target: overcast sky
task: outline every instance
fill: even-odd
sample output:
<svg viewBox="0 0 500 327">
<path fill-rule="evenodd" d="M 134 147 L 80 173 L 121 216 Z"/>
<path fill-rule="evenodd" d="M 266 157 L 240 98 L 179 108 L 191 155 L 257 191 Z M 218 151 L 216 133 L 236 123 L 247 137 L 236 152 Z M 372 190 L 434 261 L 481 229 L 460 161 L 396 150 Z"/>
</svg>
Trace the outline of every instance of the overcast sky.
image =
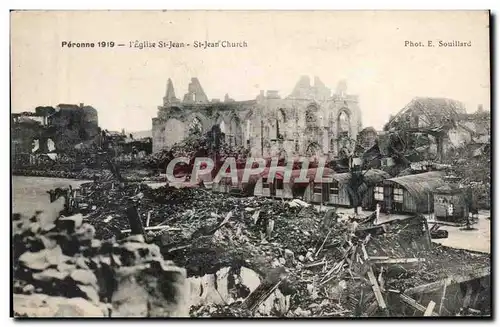
<svg viewBox="0 0 500 327">
<path fill-rule="evenodd" d="M 479 103 L 489 109 L 490 87 L 488 14 L 483 12 L 206 12 L 16 12 L 12 14 L 12 112 L 31 111 L 37 106 L 64 103 L 83 103 L 94 106 L 99 111 L 99 124 L 106 129 L 135 131 L 151 129 L 151 118 L 155 116 L 165 92 L 167 79 L 172 77 L 177 97 L 182 98 L 191 77 L 198 77 L 208 97 L 223 99 L 226 93 L 236 100 L 254 99 L 260 90 L 279 90 L 282 97 L 287 96 L 301 75 L 317 76 L 333 90 L 340 79 L 347 79 L 348 93 L 359 94 L 364 126 L 382 127 L 391 113 L 396 113 L 415 96 L 446 97 L 462 101 L 470 112 L 475 111 Z M 220 49 L 143 49 L 128 48 L 129 41 L 157 41 L 189 42 L 210 40 L 247 41 L 248 48 Z M 62 41 L 85 42 L 111 41 L 125 43 L 127 47 L 79 49 L 61 47 Z M 438 40 L 453 41 L 471 41 L 472 47 L 441 48 L 437 46 Z M 431 39 L 437 47 L 414 48 L 405 47 L 405 40 L 426 42 Z"/>
</svg>

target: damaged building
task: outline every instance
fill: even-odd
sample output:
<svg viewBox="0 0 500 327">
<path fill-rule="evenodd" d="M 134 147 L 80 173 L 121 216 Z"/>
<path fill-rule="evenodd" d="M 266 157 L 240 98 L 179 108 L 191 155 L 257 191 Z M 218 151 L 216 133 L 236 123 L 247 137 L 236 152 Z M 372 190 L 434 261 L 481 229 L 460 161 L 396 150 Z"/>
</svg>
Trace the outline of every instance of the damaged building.
<svg viewBox="0 0 500 327">
<path fill-rule="evenodd" d="M 451 151 L 472 144 L 483 144 L 489 142 L 490 132 L 490 114 L 480 105 L 475 113 L 470 114 L 466 112 L 464 104 L 455 100 L 444 98 L 438 98 L 416 97 L 395 115 L 384 128 L 389 131 L 398 131 L 406 133 L 405 141 L 408 148 L 412 148 L 421 153 L 428 153 L 439 159 L 445 158 Z"/>
<path fill-rule="evenodd" d="M 180 100 L 176 95 L 172 81 L 168 80 L 166 91 L 163 101 L 163 105 L 158 107 L 158 115 L 152 120 L 153 142 L 153 152 L 157 152 L 182 140 L 193 131 L 207 132 L 218 125 L 225 136 L 226 141 L 231 145 L 244 147 L 250 150 L 252 156 L 258 157 L 275 156 L 287 157 L 297 155 L 317 156 L 324 155 L 333 157 L 341 153 L 343 149 L 351 149 L 361 128 L 361 114 L 358 95 L 347 94 L 347 85 L 345 81 L 340 81 L 334 93 L 315 76 L 313 86 L 308 76 L 302 76 L 290 94 L 283 99 L 275 90 L 262 91 L 255 99 L 244 101 L 235 101 L 226 94 L 224 101 L 216 99 L 209 100 L 197 78 L 192 78 L 188 91 Z"/>
<path fill-rule="evenodd" d="M 90 140 L 99 134 L 98 119 L 98 114 L 96 109 L 91 106 L 85 105 L 82 103 L 78 105 L 70 104 L 60 104 L 54 108 L 49 106 L 43 107 L 36 107 L 35 112 L 11 113 L 12 125 L 11 131 L 12 133 L 13 157 L 27 155 L 33 153 L 46 153 L 71 148 L 79 143 Z"/>
</svg>

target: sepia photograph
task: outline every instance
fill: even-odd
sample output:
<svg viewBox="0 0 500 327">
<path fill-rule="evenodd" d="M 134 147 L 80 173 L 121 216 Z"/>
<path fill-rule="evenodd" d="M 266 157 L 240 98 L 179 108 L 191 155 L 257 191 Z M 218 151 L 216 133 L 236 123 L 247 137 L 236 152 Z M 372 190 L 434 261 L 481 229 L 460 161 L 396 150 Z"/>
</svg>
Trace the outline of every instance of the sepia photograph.
<svg viewBox="0 0 500 327">
<path fill-rule="evenodd" d="M 11 318 L 176 318 L 389 319 L 492 318 L 491 254 L 492 170 L 491 129 L 491 14 L 489 10 L 408 11 L 146 10 L 11 10 L 10 15 L 10 42 Z"/>
</svg>

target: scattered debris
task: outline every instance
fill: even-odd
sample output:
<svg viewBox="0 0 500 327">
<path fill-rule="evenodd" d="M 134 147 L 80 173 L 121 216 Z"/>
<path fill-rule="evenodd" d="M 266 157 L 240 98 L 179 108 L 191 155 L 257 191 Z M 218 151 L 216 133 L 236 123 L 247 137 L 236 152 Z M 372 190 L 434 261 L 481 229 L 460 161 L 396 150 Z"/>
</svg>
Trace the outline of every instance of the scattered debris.
<svg viewBox="0 0 500 327">
<path fill-rule="evenodd" d="M 353 218 L 337 219 L 336 209 L 326 214 L 300 200 L 284 201 L 259 197 L 237 197 L 200 188 L 149 187 L 141 183 L 92 182 L 82 185 L 72 206 L 66 206 L 66 216 L 41 224 L 37 221 L 15 220 L 13 225 L 21 231 L 15 234 L 17 251 L 16 293 L 49 292 L 42 284 L 46 281 L 62 283 L 58 290 L 67 290 L 65 294 L 50 294 L 56 296 L 79 297 L 95 303 L 110 303 L 114 316 L 173 315 L 172 310 L 161 305 L 147 306 L 150 300 L 157 304 L 163 295 L 156 290 L 147 289 L 145 285 L 155 285 L 162 271 L 175 271 L 183 266 L 189 279 L 210 276 L 216 279 L 222 268 L 239 269 L 246 267 L 259 275 L 260 283 L 255 289 L 216 303 L 209 302 L 194 305 L 188 310 L 190 316 L 279 316 L 296 317 L 397 316 L 399 311 L 410 305 L 423 315 L 441 315 L 446 305 L 422 306 L 405 291 L 435 282 L 452 274 L 465 277 L 470 268 L 490 267 L 489 256 L 452 249 L 433 244 L 426 220 L 420 216 L 374 225 L 375 213 L 360 221 Z M 102 285 L 102 276 L 110 271 L 115 275 L 116 289 L 112 291 Z M 116 303 L 130 303 L 129 308 Z M 147 280 L 143 284 L 132 280 Z"/>
</svg>

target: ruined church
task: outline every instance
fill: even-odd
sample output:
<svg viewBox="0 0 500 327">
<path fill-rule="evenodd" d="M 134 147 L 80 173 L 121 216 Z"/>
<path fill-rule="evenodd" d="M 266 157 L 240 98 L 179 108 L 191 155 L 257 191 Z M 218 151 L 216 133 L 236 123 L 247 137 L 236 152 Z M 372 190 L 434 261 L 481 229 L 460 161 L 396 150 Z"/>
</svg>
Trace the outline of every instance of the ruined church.
<svg viewBox="0 0 500 327">
<path fill-rule="evenodd" d="M 226 142 L 232 145 L 247 147 L 253 157 L 268 157 L 325 156 L 332 158 L 339 156 L 344 151 L 351 151 L 358 134 L 362 127 L 358 95 L 347 94 L 347 86 L 345 81 L 340 81 L 334 93 L 316 76 L 312 85 L 308 76 L 302 76 L 289 96 L 282 98 L 276 90 L 261 91 L 254 100 L 235 101 L 226 94 L 224 101 L 216 99 L 209 100 L 197 78 L 192 78 L 187 92 L 182 99 L 177 98 L 172 81 L 168 79 L 163 105 L 158 107 L 157 117 L 152 119 L 153 144 L 153 152 L 157 152 L 182 140 L 195 129 L 205 133 L 217 124 L 225 135 Z"/>
</svg>

